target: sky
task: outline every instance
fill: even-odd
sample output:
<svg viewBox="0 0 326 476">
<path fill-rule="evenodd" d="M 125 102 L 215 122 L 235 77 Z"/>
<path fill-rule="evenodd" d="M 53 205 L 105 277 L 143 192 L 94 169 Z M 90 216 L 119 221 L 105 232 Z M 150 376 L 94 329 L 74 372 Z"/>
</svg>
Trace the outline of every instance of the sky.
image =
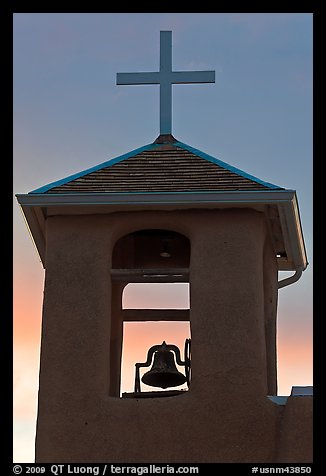
<svg viewBox="0 0 326 476">
<path fill-rule="evenodd" d="M 312 267 L 313 263 L 312 234 L 312 13 L 15 13 L 13 21 L 13 59 L 14 193 L 25 193 L 153 142 L 159 136 L 159 85 L 116 86 L 116 72 L 158 71 L 160 30 L 172 30 L 173 70 L 215 70 L 215 84 L 173 85 L 172 132 L 175 138 L 265 181 L 297 191 L 302 225 L 309 265 L 298 282 L 279 291 L 277 343 L 278 375 L 278 395 L 290 395 L 292 385 L 312 385 Z M 14 260 L 14 462 L 33 462 L 35 434 L 44 271 L 15 197 L 13 210 Z M 122 377 L 122 391 L 132 391 L 134 362 L 145 360 L 148 346 L 159 343 L 165 336 L 181 347 L 189 332 L 187 325 L 177 325 L 172 336 L 167 325 L 158 324 L 159 329 L 135 327 L 129 323 L 125 329 L 124 347 Z M 124 307 L 147 306 L 151 298 L 159 308 L 167 301 L 163 287 L 150 293 L 146 290 L 126 288 Z M 189 306 L 188 290 L 184 287 L 169 292 L 169 304 L 181 307 Z"/>
</svg>

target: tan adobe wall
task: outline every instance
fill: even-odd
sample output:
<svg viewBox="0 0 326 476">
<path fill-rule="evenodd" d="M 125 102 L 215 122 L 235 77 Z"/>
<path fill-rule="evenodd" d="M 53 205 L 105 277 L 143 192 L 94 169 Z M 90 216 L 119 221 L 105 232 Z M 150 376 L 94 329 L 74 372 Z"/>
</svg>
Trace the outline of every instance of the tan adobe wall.
<svg viewBox="0 0 326 476">
<path fill-rule="evenodd" d="M 46 270 L 43 317 L 39 401 L 36 447 L 36 461 L 56 463 L 83 462 L 271 462 L 283 457 L 278 448 L 279 438 L 286 446 L 286 457 L 291 454 L 292 442 L 286 431 L 287 424 L 293 427 L 293 417 L 282 417 L 285 407 L 276 405 L 266 397 L 276 385 L 275 356 L 275 325 L 277 298 L 277 274 L 276 261 L 268 241 L 263 214 L 249 209 L 203 211 L 137 212 L 82 216 L 55 216 L 47 219 Z M 122 326 L 111 313 L 112 284 L 110 273 L 112 249 L 119 238 L 136 230 L 155 227 L 174 230 L 187 236 L 191 242 L 190 272 L 192 353 L 193 378 L 189 393 L 176 397 L 138 400 L 110 397 L 110 382 L 117 382 L 116 365 L 110 365 L 110 342 L 119 351 L 119 345 L 112 337 L 118 337 Z"/>
</svg>

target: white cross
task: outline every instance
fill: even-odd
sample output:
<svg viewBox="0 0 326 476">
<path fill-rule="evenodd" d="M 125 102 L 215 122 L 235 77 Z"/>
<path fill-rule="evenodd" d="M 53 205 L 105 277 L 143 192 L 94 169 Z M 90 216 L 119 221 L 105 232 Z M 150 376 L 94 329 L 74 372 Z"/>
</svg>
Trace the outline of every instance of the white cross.
<svg viewBox="0 0 326 476">
<path fill-rule="evenodd" d="M 215 71 L 172 71 L 172 31 L 160 31 L 160 68 L 159 72 L 118 73 L 117 74 L 117 85 L 160 84 L 160 135 L 172 134 L 172 84 L 207 83 L 215 83 Z"/>
</svg>

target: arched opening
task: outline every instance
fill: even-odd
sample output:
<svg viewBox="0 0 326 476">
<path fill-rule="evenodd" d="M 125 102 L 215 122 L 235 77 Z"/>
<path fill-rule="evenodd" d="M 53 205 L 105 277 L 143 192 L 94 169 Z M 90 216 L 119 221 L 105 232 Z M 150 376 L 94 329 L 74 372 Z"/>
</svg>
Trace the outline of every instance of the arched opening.
<svg viewBox="0 0 326 476">
<path fill-rule="evenodd" d="M 133 232 L 119 239 L 114 248 L 112 259 L 112 268 L 117 269 L 149 269 L 154 268 L 158 269 L 179 268 L 188 268 L 190 259 L 190 240 L 181 234 L 173 231 L 160 229 L 147 229 Z"/>
<path fill-rule="evenodd" d="M 112 279 L 112 300 L 110 370 L 110 396 L 116 396 L 132 390 L 132 375 L 135 371 L 135 364 L 145 360 L 149 346 L 162 344 L 163 340 L 180 348 L 182 357 L 184 352 L 184 340 L 190 338 L 190 301 L 189 280 L 190 242 L 188 238 L 181 234 L 170 230 L 154 229 L 146 229 L 137 231 L 124 236 L 118 240 L 113 250 L 111 275 Z M 154 390 L 142 384 L 146 391 Z"/>
</svg>

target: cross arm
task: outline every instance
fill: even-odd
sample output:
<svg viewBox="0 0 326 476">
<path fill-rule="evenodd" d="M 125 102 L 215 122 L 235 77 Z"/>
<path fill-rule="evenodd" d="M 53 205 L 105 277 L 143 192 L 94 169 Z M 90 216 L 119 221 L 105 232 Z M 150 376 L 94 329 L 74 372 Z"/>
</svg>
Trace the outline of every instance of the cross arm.
<svg viewBox="0 0 326 476">
<path fill-rule="evenodd" d="M 176 71 L 172 73 L 172 82 L 175 84 L 179 84 L 202 83 L 215 83 L 215 71 Z"/>
<path fill-rule="evenodd" d="M 159 73 L 157 72 L 137 72 L 135 73 L 117 73 L 117 85 L 127 85 L 148 84 L 159 84 L 160 82 Z"/>
</svg>

